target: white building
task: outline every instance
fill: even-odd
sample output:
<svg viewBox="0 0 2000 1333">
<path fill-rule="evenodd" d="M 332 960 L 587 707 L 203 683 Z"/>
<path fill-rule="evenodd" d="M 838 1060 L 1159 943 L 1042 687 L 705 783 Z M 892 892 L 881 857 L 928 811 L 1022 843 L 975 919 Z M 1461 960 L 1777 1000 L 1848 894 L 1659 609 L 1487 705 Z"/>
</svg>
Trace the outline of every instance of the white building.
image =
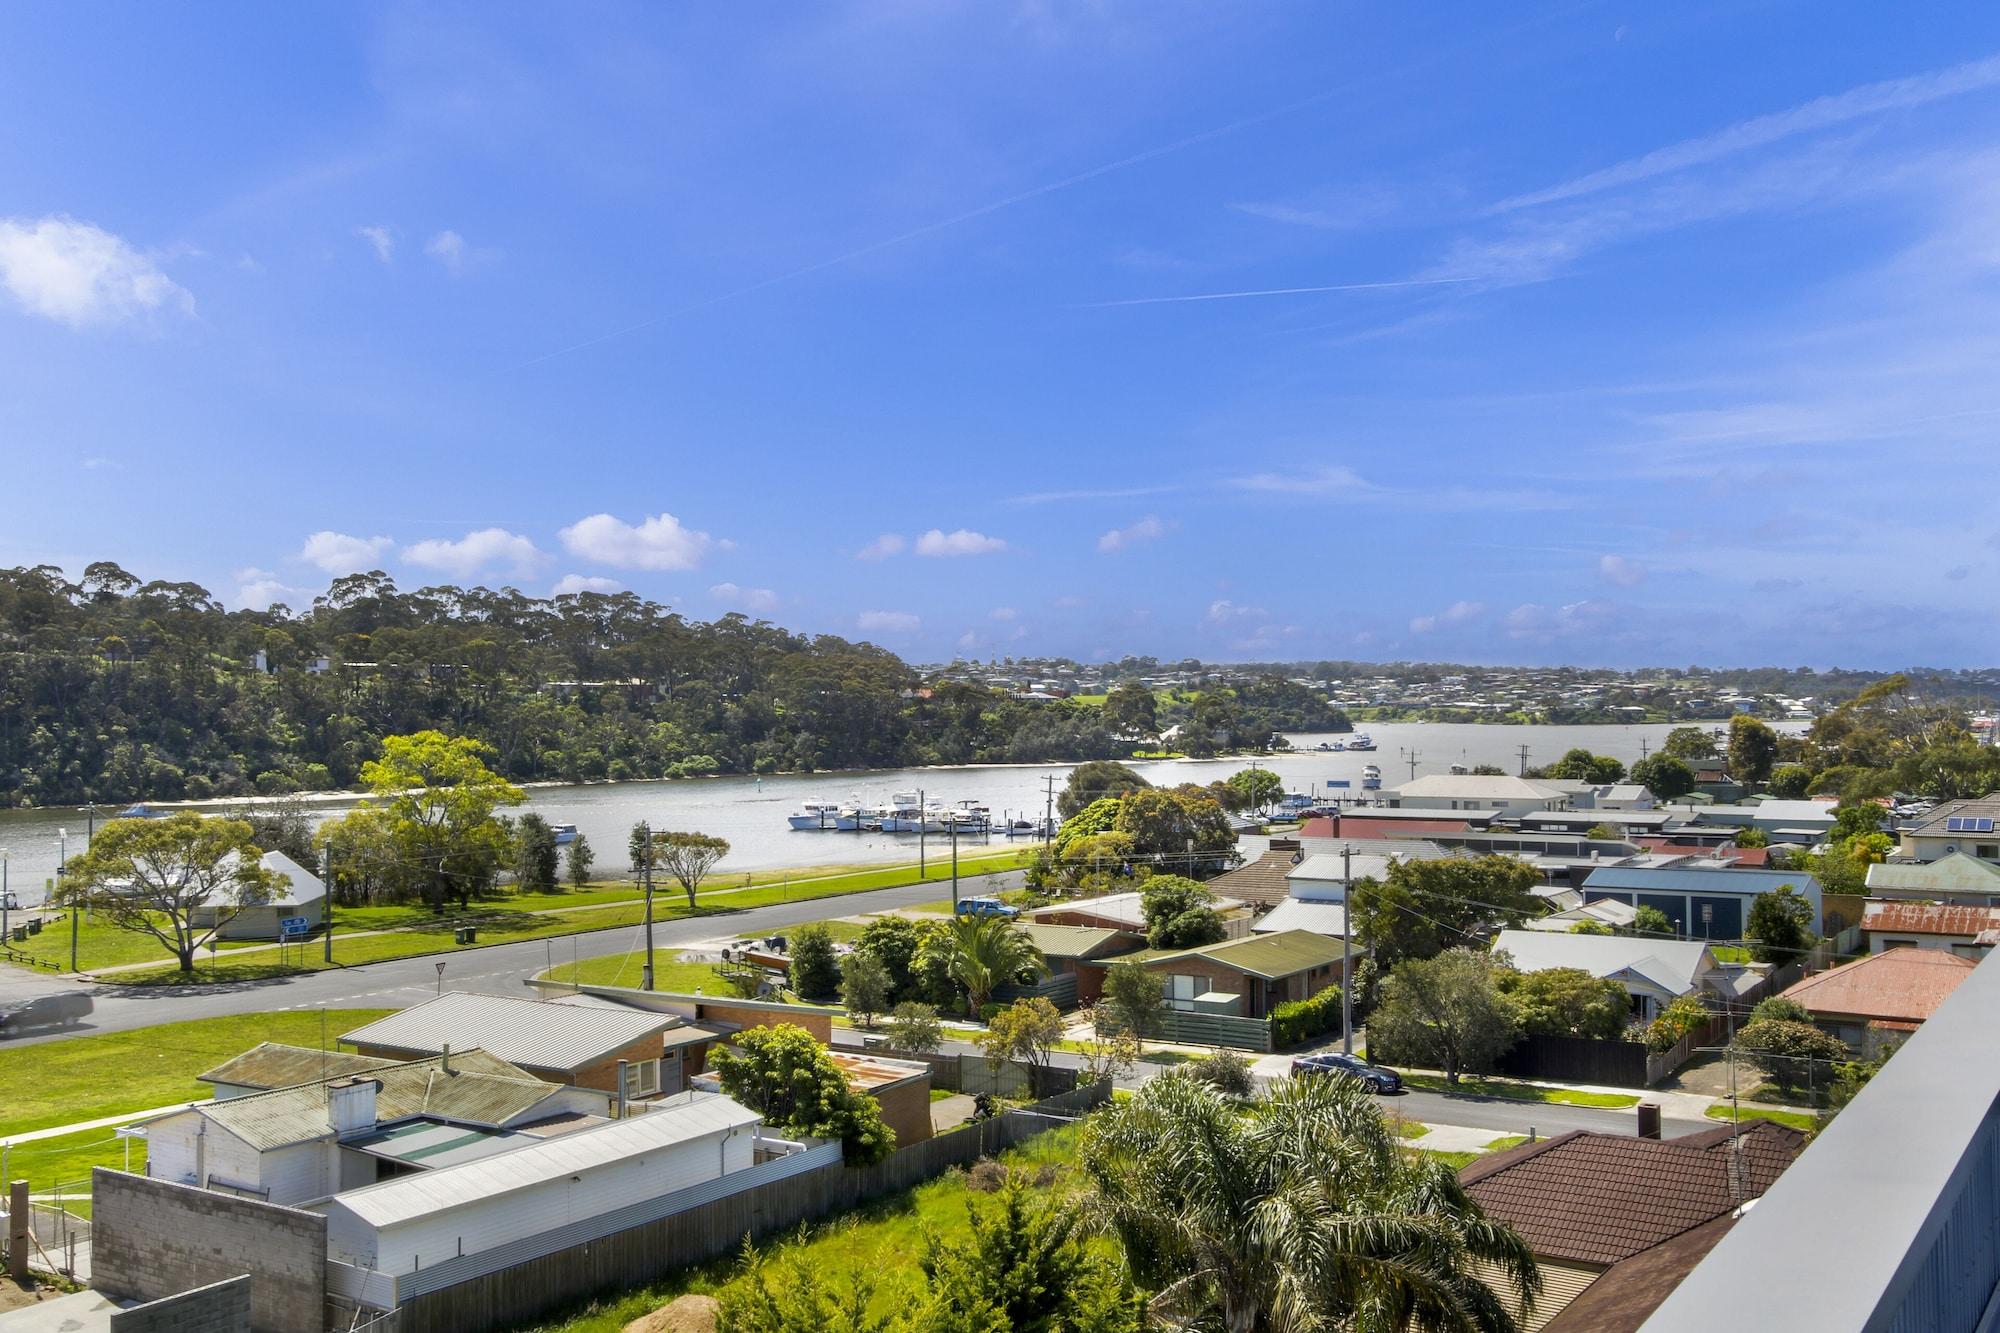
<svg viewBox="0 0 2000 1333">
<path fill-rule="evenodd" d="M 1501 775 L 1426 775 L 1384 792 L 1389 806 L 1408 809 L 1496 812 L 1508 816 L 1574 807 L 1577 795 L 1590 791 L 1588 784 L 1530 779 Z"/>
<path fill-rule="evenodd" d="M 212 926 L 219 915 L 225 918 L 217 934 L 221 940 L 278 940 L 285 921 L 296 923 L 295 933 L 302 934 L 317 927 L 325 917 L 326 891 L 322 880 L 281 852 L 271 851 L 260 856 L 260 865 L 278 880 L 266 902 L 241 907 L 230 913 L 223 907 L 198 907 L 191 914 L 192 925 L 204 931 Z"/>
<path fill-rule="evenodd" d="M 1654 1017 L 1677 997 L 1704 990 L 1731 991 L 1710 949 L 1702 942 L 1616 936 L 1579 935 L 1520 929 L 1501 930 L 1493 945 L 1494 954 L 1506 953 L 1517 971 L 1529 973 L 1559 968 L 1577 968 L 1596 978 L 1616 980 L 1632 998 L 1635 1014 L 1643 1020 Z"/>
</svg>

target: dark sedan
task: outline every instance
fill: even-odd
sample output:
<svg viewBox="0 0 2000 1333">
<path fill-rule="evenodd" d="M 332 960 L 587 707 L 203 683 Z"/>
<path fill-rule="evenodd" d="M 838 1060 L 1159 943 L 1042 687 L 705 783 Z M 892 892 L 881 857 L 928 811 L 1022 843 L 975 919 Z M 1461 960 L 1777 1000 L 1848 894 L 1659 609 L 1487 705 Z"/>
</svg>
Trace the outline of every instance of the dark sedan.
<svg viewBox="0 0 2000 1333">
<path fill-rule="evenodd" d="M 1331 1074 L 1342 1074 L 1360 1079 L 1376 1094 L 1401 1093 L 1404 1083 L 1395 1071 L 1370 1064 L 1358 1057 L 1337 1053 L 1328 1053 L 1297 1057 L 1291 1063 L 1291 1074 L 1296 1077 Z"/>
</svg>

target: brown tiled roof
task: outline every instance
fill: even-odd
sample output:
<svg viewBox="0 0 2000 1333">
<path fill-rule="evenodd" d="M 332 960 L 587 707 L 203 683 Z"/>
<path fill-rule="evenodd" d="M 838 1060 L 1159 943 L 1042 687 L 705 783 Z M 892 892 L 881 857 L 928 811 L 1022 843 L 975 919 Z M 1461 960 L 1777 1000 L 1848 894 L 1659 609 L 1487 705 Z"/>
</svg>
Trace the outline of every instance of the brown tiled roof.
<svg viewBox="0 0 2000 1333">
<path fill-rule="evenodd" d="M 1763 1121 L 1741 1127 L 1727 1125 L 1681 1139 L 1655 1140 L 1581 1130 L 1481 1158 L 1459 1173 L 1463 1184 L 1486 1211 L 1518 1232 L 1540 1258 L 1613 1265 L 1733 1211 L 1743 1201 L 1763 1195 L 1803 1147 L 1803 1134 Z"/>
<path fill-rule="evenodd" d="M 1611 1266 L 1544 1326 L 1544 1333 L 1634 1333 L 1735 1223 L 1734 1213 L 1723 1215 Z"/>
<path fill-rule="evenodd" d="M 1949 821 L 1954 818 L 1975 817 L 1982 816 L 2000 818 L 2000 792 L 1979 798 L 1956 800 L 1934 808 L 1918 825 L 1908 831 L 1919 836 L 1957 836 L 1950 828 Z"/>
<path fill-rule="evenodd" d="M 1981 906 L 1938 904 L 1896 901 L 1868 904 L 1864 912 L 1863 930 L 1915 934 L 1955 935 L 1976 936 L 1986 930 L 2000 926 L 2000 908 Z"/>
<path fill-rule="evenodd" d="M 1262 856 L 1209 882 L 1209 887 L 1218 895 L 1261 906 L 1273 906 L 1288 896 L 1286 875 L 1294 866 L 1294 851 L 1266 851 Z"/>
<path fill-rule="evenodd" d="M 1878 1020 L 1925 1021 L 1973 970 L 1974 962 L 1940 950 L 1901 948 L 1866 957 L 1802 980 L 1783 992 L 1815 1015 L 1843 1015 Z"/>
</svg>

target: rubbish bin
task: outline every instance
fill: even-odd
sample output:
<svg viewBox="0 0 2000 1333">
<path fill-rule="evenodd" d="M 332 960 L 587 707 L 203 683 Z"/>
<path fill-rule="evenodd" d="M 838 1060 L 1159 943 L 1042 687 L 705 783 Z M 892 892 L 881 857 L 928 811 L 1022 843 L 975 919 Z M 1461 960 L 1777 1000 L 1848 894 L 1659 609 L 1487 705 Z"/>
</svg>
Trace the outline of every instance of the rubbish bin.
<svg viewBox="0 0 2000 1333">
<path fill-rule="evenodd" d="M 25 942 L 28 940 L 30 933 L 29 927 L 25 925 L 13 927 L 11 934 L 14 942 Z"/>
<path fill-rule="evenodd" d="M 477 927 L 459 927 L 456 932 L 456 940 L 458 944 L 463 945 L 475 943 L 477 936 Z"/>
<path fill-rule="evenodd" d="M 28 934 L 33 935 L 39 934 L 43 928 L 44 922 L 40 917 L 30 918 L 26 927 Z"/>
</svg>

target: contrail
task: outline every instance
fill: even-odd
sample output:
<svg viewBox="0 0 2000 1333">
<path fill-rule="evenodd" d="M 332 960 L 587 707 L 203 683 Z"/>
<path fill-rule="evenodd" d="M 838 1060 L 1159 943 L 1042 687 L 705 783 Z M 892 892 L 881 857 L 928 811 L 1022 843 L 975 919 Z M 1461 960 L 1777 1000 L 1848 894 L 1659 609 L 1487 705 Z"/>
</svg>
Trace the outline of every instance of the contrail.
<svg viewBox="0 0 2000 1333">
<path fill-rule="evenodd" d="M 1170 303 L 1199 302 L 1275 296 L 1436 286 L 1469 283 L 1478 279 L 1466 278 L 1415 279 L 1211 293 L 1141 298 L 1077 304 L 1067 308 L 1075 309 L 1095 309 Z"/>
</svg>

